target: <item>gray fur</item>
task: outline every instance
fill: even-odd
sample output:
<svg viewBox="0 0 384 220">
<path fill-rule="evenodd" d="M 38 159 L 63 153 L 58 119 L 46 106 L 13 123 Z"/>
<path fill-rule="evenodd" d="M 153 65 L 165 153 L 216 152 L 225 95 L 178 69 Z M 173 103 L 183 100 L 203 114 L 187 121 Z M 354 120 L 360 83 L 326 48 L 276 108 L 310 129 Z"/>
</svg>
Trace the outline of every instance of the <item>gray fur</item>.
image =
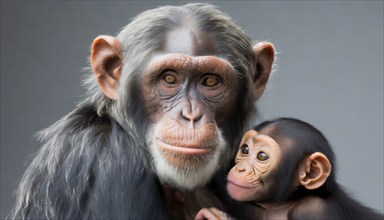
<svg viewBox="0 0 384 220">
<path fill-rule="evenodd" d="M 255 59 L 250 39 L 224 14 L 208 4 L 189 4 L 179 7 L 168 6 L 146 11 L 140 14 L 118 34 L 117 38 L 124 44 L 124 64 L 119 89 L 119 98 L 116 102 L 108 99 L 100 89 L 94 75 L 90 70 L 84 83 L 88 91 L 83 101 L 70 113 L 47 129 L 40 132 L 40 138 L 44 143 L 22 178 L 16 197 L 16 203 L 9 218 L 36 219 L 157 219 L 169 218 L 167 209 L 162 197 L 161 187 L 151 165 L 147 150 L 145 137 L 148 127 L 147 117 L 137 85 L 149 56 L 162 48 L 165 40 L 165 33 L 182 25 L 180 21 L 185 17 L 192 17 L 197 28 L 210 34 L 215 41 L 223 57 L 234 66 L 242 89 L 237 96 L 238 100 L 231 120 L 220 125 L 226 142 L 231 146 L 237 142 L 246 127 L 250 117 L 256 109 L 254 104 L 255 96 L 252 81 L 255 76 Z M 223 159 L 223 168 L 234 153 L 235 149 L 230 149 Z"/>
</svg>

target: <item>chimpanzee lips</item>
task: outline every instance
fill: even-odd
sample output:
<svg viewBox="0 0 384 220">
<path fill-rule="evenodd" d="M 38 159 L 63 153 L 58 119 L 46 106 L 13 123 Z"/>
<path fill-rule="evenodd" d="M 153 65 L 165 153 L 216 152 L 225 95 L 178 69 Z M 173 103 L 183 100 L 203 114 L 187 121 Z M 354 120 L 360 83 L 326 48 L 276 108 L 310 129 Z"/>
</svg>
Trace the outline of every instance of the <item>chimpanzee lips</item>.
<svg viewBox="0 0 384 220">
<path fill-rule="evenodd" d="M 156 145 L 162 149 L 162 150 L 169 151 L 176 153 L 189 154 L 196 155 L 209 153 L 214 150 L 215 144 L 216 146 L 217 133 L 215 124 L 208 124 L 199 128 L 192 129 L 183 127 L 171 120 L 167 120 L 163 125 L 156 139 Z"/>
<path fill-rule="evenodd" d="M 187 145 L 189 146 L 176 146 L 168 144 L 160 140 L 157 140 L 156 143 L 162 150 L 171 151 L 175 153 L 189 154 L 194 155 L 199 155 L 206 154 L 210 153 L 213 149 L 214 148 L 204 148 L 197 146 Z"/>
<path fill-rule="evenodd" d="M 236 183 L 238 182 L 228 180 L 228 186 L 231 185 L 232 185 L 238 188 L 247 189 L 254 189 L 255 187 L 255 185 L 249 185 L 241 183 Z"/>
</svg>

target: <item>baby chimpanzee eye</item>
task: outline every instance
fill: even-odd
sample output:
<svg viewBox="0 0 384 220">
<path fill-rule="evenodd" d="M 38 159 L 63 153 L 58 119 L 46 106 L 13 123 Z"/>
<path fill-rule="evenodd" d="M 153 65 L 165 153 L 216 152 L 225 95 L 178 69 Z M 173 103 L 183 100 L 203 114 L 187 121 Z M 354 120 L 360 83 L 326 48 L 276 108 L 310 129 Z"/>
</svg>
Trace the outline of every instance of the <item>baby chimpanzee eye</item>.
<svg viewBox="0 0 384 220">
<path fill-rule="evenodd" d="M 249 149 L 247 145 L 242 145 L 240 148 L 242 154 L 248 154 L 249 153 Z"/>
<path fill-rule="evenodd" d="M 269 159 L 268 153 L 267 155 L 266 153 L 261 151 L 261 152 L 258 153 L 257 158 L 257 159 L 261 161 L 265 161 Z"/>
</svg>

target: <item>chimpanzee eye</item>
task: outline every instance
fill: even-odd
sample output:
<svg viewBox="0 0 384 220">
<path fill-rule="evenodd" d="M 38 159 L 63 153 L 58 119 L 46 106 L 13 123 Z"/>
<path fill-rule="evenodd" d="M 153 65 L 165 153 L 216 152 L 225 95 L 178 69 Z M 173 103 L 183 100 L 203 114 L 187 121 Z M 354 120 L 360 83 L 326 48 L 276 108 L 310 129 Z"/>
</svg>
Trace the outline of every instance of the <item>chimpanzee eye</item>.
<svg viewBox="0 0 384 220">
<path fill-rule="evenodd" d="M 246 145 L 242 145 L 240 148 L 242 154 L 248 154 L 249 152 L 249 147 Z"/>
<path fill-rule="evenodd" d="M 171 84 L 175 84 L 176 82 L 176 77 L 174 75 L 170 74 L 164 74 L 162 78 L 166 83 Z"/>
<path fill-rule="evenodd" d="M 218 78 L 219 77 L 217 77 L 213 75 L 209 75 L 205 77 L 202 82 L 202 85 L 209 87 L 213 87 L 219 84 L 220 82 Z"/>
<path fill-rule="evenodd" d="M 260 151 L 257 155 L 257 159 L 261 161 L 265 161 L 269 159 L 268 153 L 267 155 L 266 153 L 261 151 L 261 153 Z"/>
</svg>

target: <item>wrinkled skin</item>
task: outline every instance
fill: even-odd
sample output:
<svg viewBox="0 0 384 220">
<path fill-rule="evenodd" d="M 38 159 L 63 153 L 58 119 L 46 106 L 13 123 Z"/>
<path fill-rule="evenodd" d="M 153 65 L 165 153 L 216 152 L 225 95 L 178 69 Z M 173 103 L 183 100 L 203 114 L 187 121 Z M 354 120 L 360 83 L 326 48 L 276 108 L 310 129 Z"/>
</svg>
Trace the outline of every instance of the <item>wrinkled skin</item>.
<svg viewBox="0 0 384 220">
<path fill-rule="evenodd" d="M 217 168 L 218 161 L 227 146 L 217 126 L 218 111 L 233 101 L 236 88 L 235 84 L 236 80 L 233 68 L 227 61 L 213 56 L 209 56 L 205 54 L 214 54 L 216 51 L 214 47 L 204 35 L 187 29 L 181 29 L 170 33 L 165 49 L 154 55 L 143 75 L 142 85 L 146 100 L 148 112 L 153 123 L 152 132 L 148 138 L 150 142 L 150 149 L 154 159 L 155 167 L 160 178 L 164 182 L 170 182 L 189 189 L 208 181 L 211 175 Z M 229 117 L 222 113 L 221 118 Z"/>
<path fill-rule="evenodd" d="M 276 169 L 280 156 L 280 152 L 278 143 L 270 137 L 266 135 L 260 134 L 253 130 L 251 130 L 245 134 L 242 140 L 235 160 L 236 164 L 230 171 L 228 175 L 228 183 L 227 188 L 231 197 L 239 201 L 257 201 L 266 197 L 269 192 L 268 188 L 270 183 L 264 181 L 267 175 L 268 176 L 271 170 Z"/>
</svg>

